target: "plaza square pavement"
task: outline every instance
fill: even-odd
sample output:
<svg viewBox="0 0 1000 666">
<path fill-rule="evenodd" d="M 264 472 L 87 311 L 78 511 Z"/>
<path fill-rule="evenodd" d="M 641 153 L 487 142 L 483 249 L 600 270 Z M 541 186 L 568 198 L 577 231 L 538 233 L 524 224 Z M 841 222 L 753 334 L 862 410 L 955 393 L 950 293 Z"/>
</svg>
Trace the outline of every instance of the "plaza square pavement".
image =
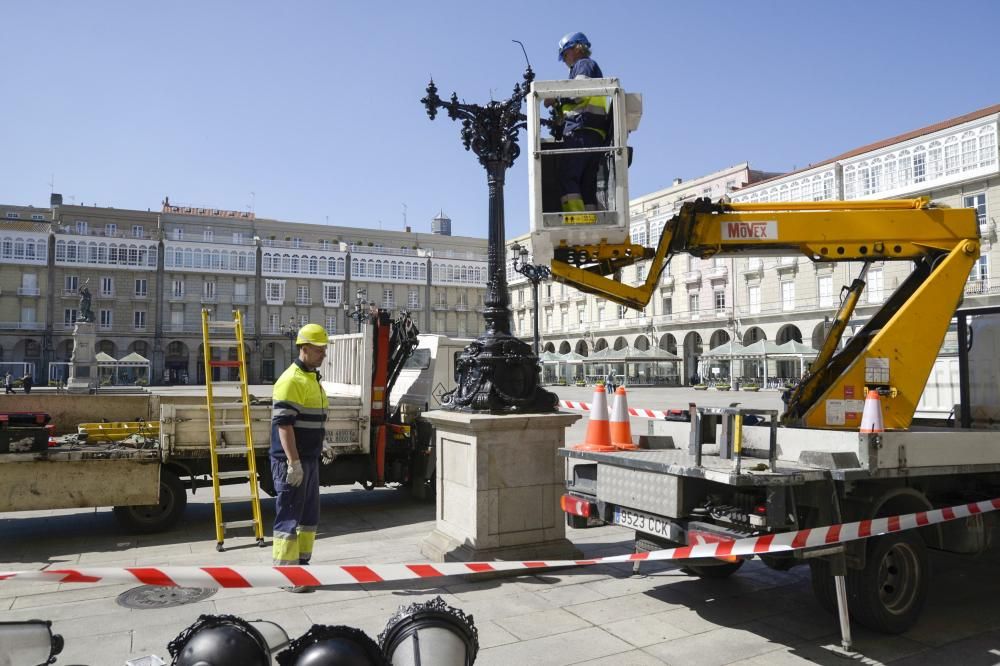
<svg viewBox="0 0 1000 666">
<path fill-rule="evenodd" d="M 46 618 L 67 643 L 56 664 L 113 665 L 153 653 L 169 662 L 166 644 L 204 612 L 277 621 L 294 639 L 315 623 L 355 625 L 375 638 L 397 607 L 438 596 L 473 616 L 481 644 L 476 664 L 615 664 L 739 664 L 776 665 L 797 663 L 1000 664 L 1000 558 L 993 554 L 973 559 L 941 554 L 932 555 L 933 581 L 920 623 L 903 635 L 887 637 L 853 626 L 856 654 L 847 659 L 835 652 L 840 638 L 836 618 L 822 610 L 812 596 L 807 566 L 779 573 L 754 560 L 727 580 L 701 580 L 687 575 L 671 563 L 644 563 L 640 575 L 632 576 L 631 565 L 600 565 L 501 578 L 449 577 L 416 582 L 329 586 L 304 595 L 270 589 L 220 590 L 202 602 L 164 609 L 131 610 L 118 605 L 115 597 L 136 585 L 112 585 L 0 582 L 0 621 Z M 168 533 L 144 536 L 125 535 L 107 509 L 0 514 L 0 569 L 33 569 L 51 565 L 122 566 L 270 564 L 270 548 L 258 548 L 249 536 L 229 537 L 226 552 L 216 553 L 210 489 L 201 489 L 190 499 L 182 524 Z M 413 502 L 404 491 L 389 489 L 366 491 L 358 487 L 324 489 L 314 564 L 421 563 L 420 543 L 434 526 L 434 504 Z M 685 389 L 638 389 L 630 392 L 633 407 L 684 407 L 688 401 L 720 405 L 738 401 L 753 407 L 780 406 L 776 393 L 696 392 Z M 611 526 L 566 532 L 587 558 L 631 552 L 632 532 Z M 589 401 L 586 389 L 561 389 L 561 398 Z M 586 421 L 580 421 L 566 434 L 569 443 L 582 440 Z M 262 500 L 265 525 L 273 520 L 274 500 Z M 646 419 L 633 419 L 633 432 L 646 432 Z"/>
</svg>

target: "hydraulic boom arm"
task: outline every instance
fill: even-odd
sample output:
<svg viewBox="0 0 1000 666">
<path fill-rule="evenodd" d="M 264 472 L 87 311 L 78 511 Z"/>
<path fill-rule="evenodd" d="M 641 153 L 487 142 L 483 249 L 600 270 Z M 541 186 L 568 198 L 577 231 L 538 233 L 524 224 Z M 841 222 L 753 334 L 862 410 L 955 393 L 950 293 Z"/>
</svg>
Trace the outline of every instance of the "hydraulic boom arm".
<svg viewBox="0 0 1000 666">
<path fill-rule="evenodd" d="M 552 274 L 556 280 L 638 310 L 645 307 L 659 283 L 662 272 L 674 255 L 683 252 L 702 258 L 738 255 L 805 255 L 814 262 L 865 261 L 861 276 L 851 285 L 824 344 L 810 370 L 788 396 L 785 424 L 845 429 L 858 427 L 865 388 L 877 388 L 890 398 L 883 407 L 886 428 L 908 427 L 972 267 L 979 257 L 979 234 L 974 210 L 931 207 L 926 199 L 846 202 L 800 202 L 749 204 L 712 203 L 706 198 L 687 203 L 665 225 L 656 249 L 628 243 L 573 246 L 563 243 L 553 249 Z M 890 298 L 842 350 L 836 351 L 865 283 L 864 276 L 871 262 L 912 261 L 915 268 Z M 613 273 L 640 260 L 652 260 L 643 285 L 632 286 L 613 279 Z"/>
</svg>

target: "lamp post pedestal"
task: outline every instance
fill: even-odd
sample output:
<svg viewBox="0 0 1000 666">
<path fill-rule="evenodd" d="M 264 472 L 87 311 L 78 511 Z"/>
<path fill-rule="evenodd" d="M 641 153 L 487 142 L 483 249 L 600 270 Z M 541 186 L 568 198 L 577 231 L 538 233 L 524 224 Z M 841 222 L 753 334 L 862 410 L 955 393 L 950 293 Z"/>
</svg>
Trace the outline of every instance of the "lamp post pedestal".
<svg viewBox="0 0 1000 666">
<path fill-rule="evenodd" d="M 567 429 L 582 416 L 578 414 L 562 413 L 493 416 L 438 410 L 423 413 L 422 417 L 432 425 L 436 434 L 436 476 L 437 506 L 435 528 L 420 544 L 421 553 L 432 562 L 454 561 L 575 559 L 581 556 L 577 548 L 566 539 L 564 514 L 559 510 L 559 498 L 564 490 L 564 469 L 556 451 L 564 446 Z"/>
</svg>

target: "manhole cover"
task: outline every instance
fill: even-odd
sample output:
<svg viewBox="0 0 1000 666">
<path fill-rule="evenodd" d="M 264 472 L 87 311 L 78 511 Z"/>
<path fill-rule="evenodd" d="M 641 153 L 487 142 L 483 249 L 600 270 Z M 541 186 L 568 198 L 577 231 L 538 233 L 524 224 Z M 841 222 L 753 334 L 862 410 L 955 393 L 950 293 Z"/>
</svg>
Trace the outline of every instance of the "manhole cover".
<svg viewBox="0 0 1000 666">
<path fill-rule="evenodd" d="M 178 606 L 197 602 L 208 598 L 215 594 L 216 588 L 167 587 L 153 586 L 141 586 L 126 591 L 119 595 L 116 600 L 119 605 L 131 609 L 148 609 Z"/>
</svg>

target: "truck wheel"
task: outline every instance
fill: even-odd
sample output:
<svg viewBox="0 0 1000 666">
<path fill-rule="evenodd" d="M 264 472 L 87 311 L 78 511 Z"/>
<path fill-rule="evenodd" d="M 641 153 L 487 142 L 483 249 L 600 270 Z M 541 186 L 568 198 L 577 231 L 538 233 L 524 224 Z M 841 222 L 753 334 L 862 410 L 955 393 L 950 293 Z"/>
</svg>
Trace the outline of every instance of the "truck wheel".
<svg viewBox="0 0 1000 666">
<path fill-rule="evenodd" d="M 929 565 L 926 545 L 917 533 L 910 531 L 870 539 L 867 549 L 865 570 L 848 572 L 847 585 L 850 613 L 861 624 L 873 630 L 885 633 L 897 634 L 905 632 L 915 624 L 925 603 L 929 585 Z"/>
<path fill-rule="evenodd" d="M 158 504 L 134 506 L 115 506 L 112 513 L 122 526 L 131 532 L 140 533 L 153 533 L 167 530 L 177 522 L 185 510 L 187 501 L 186 488 L 179 478 L 172 471 L 162 468 L 160 475 L 160 500 Z"/>
<path fill-rule="evenodd" d="M 721 579 L 726 578 L 733 574 L 740 569 L 744 562 L 742 559 L 734 562 L 717 565 L 709 565 L 705 566 L 697 565 L 682 566 L 681 571 L 701 578 L 712 579 Z"/>
</svg>

